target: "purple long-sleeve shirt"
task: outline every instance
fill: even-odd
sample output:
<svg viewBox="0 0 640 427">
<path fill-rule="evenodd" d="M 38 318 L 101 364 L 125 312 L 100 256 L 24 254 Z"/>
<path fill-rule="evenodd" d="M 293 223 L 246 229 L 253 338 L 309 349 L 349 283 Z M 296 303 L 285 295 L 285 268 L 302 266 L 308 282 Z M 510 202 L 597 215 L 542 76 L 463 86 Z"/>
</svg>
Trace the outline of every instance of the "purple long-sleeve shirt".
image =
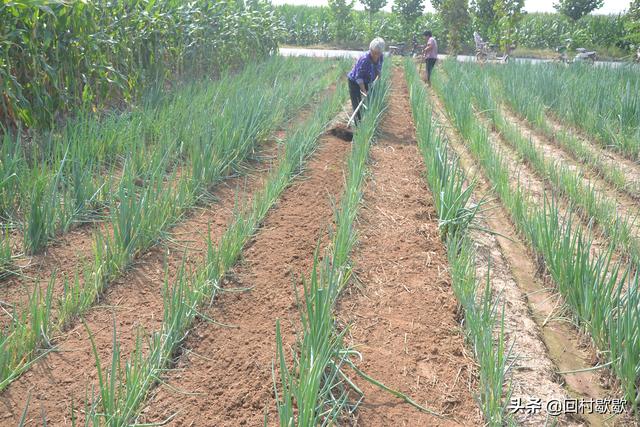
<svg viewBox="0 0 640 427">
<path fill-rule="evenodd" d="M 359 84 L 362 83 L 368 85 L 376 79 L 381 73 L 383 61 L 383 55 L 381 54 L 377 63 L 373 62 L 370 51 L 359 58 L 351 71 L 347 75 L 349 79 Z"/>
</svg>

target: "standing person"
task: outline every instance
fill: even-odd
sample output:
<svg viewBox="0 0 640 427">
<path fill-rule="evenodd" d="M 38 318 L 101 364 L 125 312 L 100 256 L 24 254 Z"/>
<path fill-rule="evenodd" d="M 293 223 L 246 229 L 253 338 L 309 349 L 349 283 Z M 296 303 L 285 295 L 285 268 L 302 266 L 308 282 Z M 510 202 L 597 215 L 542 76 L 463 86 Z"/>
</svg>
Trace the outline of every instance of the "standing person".
<svg viewBox="0 0 640 427">
<path fill-rule="evenodd" d="M 381 37 L 376 37 L 371 42 L 369 46 L 369 51 L 360 57 L 355 64 L 353 68 L 348 74 L 349 91 L 352 105 L 354 112 L 362 100 L 362 96 L 367 96 L 369 85 L 379 77 L 382 69 L 383 59 L 383 51 L 385 47 L 385 42 Z M 361 117 L 360 109 L 358 111 L 355 118 L 356 125 L 360 121 Z"/>
<path fill-rule="evenodd" d="M 423 33 L 427 41 L 426 46 L 423 52 L 424 57 L 426 62 L 426 76 L 427 84 L 431 87 L 431 76 L 432 72 L 437 60 L 438 49 L 436 40 L 433 36 L 431 31 L 428 30 Z"/>
</svg>

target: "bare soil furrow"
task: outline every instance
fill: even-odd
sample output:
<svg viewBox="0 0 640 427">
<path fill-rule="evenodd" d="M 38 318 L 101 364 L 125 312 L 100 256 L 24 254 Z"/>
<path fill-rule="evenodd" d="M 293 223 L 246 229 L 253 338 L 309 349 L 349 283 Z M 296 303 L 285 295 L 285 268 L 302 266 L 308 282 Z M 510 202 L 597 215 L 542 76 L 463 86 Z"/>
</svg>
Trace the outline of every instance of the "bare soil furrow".
<svg viewBox="0 0 640 427">
<path fill-rule="evenodd" d="M 332 207 L 342 190 L 344 164 L 350 145 L 336 138 L 326 135 L 321 138 L 318 151 L 308 163 L 301 179 L 284 192 L 279 202 L 269 213 L 260 231 L 245 250 L 243 260 L 225 281 L 224 288 L 249 289 L 245 292 L 223 292 L 216 302 L 207 312 L 208 316 L 232 327 L 201 323 L 194 328 L 184 345 L 185 350 L 176 367 L 163 380 L 168 385 L 157 387 L 141 415 L 143 422 L 157 422 L 176 414 L 171 424 L 177 426 L 190 425 L 217 426 L 262 425 L 266 414 L 270 425 L 276 424 L 275 399 L 273 393 L 272 364 L 276 354 L 275 325 L 277 319 L 281 319 L 284 337 L 295 337 L 293 331 L 299 320 L 294 287 L 301 275 L 310 272 L 318 237 L 322 237 L 322 245 L 327 244 L 327 231 L 333 220 Z"/>
<path fill-rule="evenodd" d="M 362 370 L 391 388 L 402 391 L 421 404 L 447 416 L 442 419 L 420 412 L 398 399 L 368 383 L 357 381 L 364 393 L 364 401 L 358 411 L 357 426 L 419 426 L 482 425 L 482 418 L 473 397 L 477 387 L 477 373 L 473 361 L 465 348 L 462 328 L 458 323 L 456 299 L 452 291 L 445 247 L 440 239 L 435 208 L 423 175 L 424 165 L 417 147 L 408 97 L 408 91 L 403 71 L 396 68 L 393 72 L 388 108 L 380 126 L 377 141 L 371 152 L 371 177 L 366 188 L 358 224 L 360 242 L 353 256 L 355 272 L 360 286 L 354 286 L 340 300 L 338 314 L 350 327 L 351 344 L 363 355 Z"/>
</svg>

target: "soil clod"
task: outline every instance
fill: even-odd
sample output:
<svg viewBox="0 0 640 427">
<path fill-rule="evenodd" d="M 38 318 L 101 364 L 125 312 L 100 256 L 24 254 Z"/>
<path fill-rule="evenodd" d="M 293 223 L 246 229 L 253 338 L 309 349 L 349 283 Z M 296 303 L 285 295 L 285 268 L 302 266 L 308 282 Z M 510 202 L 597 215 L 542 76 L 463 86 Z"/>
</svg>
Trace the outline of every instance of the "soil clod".
<svg viewBox="0 0 640 427">
<path fill-rule="evenodd" d="M 353 139 L 353 132 L 344 126 L 340 125 L 338 125 L 334 127 L 328 132 L 332 135 L 344 141 L 352 141 Z"/>
</svg>

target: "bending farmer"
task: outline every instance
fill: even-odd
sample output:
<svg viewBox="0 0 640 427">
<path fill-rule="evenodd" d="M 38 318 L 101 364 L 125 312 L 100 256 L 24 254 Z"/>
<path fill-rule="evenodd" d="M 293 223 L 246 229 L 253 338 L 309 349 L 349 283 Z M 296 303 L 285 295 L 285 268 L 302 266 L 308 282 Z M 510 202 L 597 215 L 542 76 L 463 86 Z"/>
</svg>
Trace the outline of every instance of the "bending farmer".
<svg viewBox="0 0 640 427">
<path fill-rule="evenodd" d="M 347 75 L 348 79 L 350 96 L 352 105 L 354 112 L 358 107 L 364 96 L 367 96 L 369 85 L 379 77 L 382 69 L 383 59 L 383 51 L 385 47 L 385 41 L 381 38 L 377 37 L 371 41 L 368 52 L 359 58 L 351 71 Z M 361 120 L 361 108 L 357 113 L 355 119 L 356 124 Z"/>
</svg>

